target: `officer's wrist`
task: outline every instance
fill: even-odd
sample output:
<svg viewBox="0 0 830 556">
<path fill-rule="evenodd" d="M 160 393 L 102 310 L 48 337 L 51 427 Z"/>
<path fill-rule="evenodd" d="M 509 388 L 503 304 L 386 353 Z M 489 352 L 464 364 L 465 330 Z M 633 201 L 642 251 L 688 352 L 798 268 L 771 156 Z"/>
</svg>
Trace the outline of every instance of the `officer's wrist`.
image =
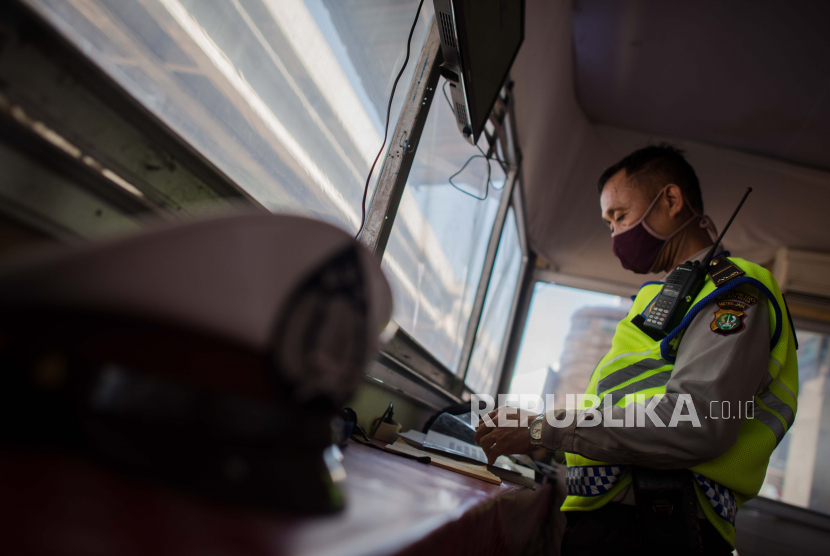
<svg viewBox="0 0 830 556">
<path fill-rule="evenodd" d="M 574 432 L 577 419 L 575 410 L 557 409 L 546 412 L 542 428 L 542 446 L 551 451 L 559 451 L 572 452 L 573 448 Z"/>
</svg>

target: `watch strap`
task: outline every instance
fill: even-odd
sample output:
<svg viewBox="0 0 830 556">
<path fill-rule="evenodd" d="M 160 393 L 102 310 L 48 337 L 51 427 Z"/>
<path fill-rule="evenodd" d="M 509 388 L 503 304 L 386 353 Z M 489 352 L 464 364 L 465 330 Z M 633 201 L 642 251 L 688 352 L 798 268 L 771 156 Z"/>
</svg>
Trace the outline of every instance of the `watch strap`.
<svg viewBox="0 0 830 556">
<path fill-rule="evenodd" d="M 544 418 L 544 414 L 541 414 L 532 420 L 530 423 L 528 429 L 531 445 L 535 447 L 542 447 L 542 442 L 541 431 L 540 429 L 540 434 L 538 439 L 534 438 L 533 433 L 532 435 L 533 428 L 537 421 L 541 422 Z"/>
</svg>

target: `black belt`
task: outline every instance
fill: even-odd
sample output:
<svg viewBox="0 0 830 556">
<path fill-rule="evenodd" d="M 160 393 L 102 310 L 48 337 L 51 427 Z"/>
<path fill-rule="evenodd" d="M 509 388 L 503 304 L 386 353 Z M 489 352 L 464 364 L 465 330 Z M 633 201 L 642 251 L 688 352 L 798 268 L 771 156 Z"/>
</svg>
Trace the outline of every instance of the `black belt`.
<svg viewBox="0 0 830 556">
<path fill-rule="evenodd" d="M 671 553 L 679 555 L 703 555 L 703 542 L 697 508 L 697 498 L 694 490 L 692 473 L 687 470 L 655 470 L 633 466 L 633 485 L 637 510 L 638 533 L 644 548 L 655 551 L 671 546 Z"/>
</svg>

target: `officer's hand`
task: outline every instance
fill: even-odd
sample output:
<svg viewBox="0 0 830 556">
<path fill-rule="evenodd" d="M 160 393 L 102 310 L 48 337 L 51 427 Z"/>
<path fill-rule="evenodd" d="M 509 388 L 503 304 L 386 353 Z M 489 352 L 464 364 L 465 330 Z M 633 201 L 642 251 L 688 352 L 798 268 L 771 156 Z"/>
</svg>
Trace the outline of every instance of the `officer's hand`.
<svg viewBox="0 0 830 556">
<path fill-rule="evenodd" d="M 515 454 L 527 454 L 534 450 L 530 440 L 528 424 L 538 415 L 524 410 L 504 406 L 494 410 L 483 418 L 476 431 L 475 442 L 482 447 L 488 459 L 488 464 L 492 465 L 500 455 Z"/>
</svg>

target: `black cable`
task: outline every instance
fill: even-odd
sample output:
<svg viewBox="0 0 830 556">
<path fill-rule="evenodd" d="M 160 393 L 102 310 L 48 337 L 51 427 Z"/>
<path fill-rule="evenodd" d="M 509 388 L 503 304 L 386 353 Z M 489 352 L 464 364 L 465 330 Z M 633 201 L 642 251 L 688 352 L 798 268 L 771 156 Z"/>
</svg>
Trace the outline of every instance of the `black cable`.
<svg viewBox="0 0 830 556">
<path fill-rule="evenodd" d="M 388 136 L 388 126 L 390 118 L 392 102 L 397 85 L 408 63 L 410 55 L 410 47 L 412 38 L 424 0 L 420 0 L 412 26 L 410 30 L 407 42 L 406 56 L 403 64 L 394 82 L 388 103 L 383 143 L 371 167 L 366 182 L 362 202 L 362 210 L 361 225 L 354 239 L 359 238 L 365 226 L 366 214 L 366 203 L 370 181 L 376 164 L 384 149 Z"/>
<path fill-rule="evenodd" d="M 453 108 L 452 104 L 446 91 L 446 87 L 449 83 L 446 79 L 442 87 L 443 94 L 452 112 L 455 113 L 455 111 Z"/>
<path fill-rule="evenodd" d="M 489 160 L 494 160 L 506 167 L 509 167 L 509 164 L 505 161 L 499 158 L 496 153 L 496 149 L 494 149 L 492 157 L 488 157 Z M 484 152 L 478 146 L 478 145 L 476 145 L 482 153 Z"/>
<path fill-rule="evenodd" d="M 477 145 L 476 146 L 476 147 L 482 155 L 483 156 L 488 159 L 488 174 L 489 176 L 490 170 L 490 160 L 491 160 L 481 148 Z M 492 186 L 493 188 L 495 191 L 499 191 L 503 190 L 504 186 L 503 184 L 501 188 L 497 188 L 494 186 Z M 488 177 L 489 183 L 492 185 L 492 181 Z M 495 160 L 499 160 L 497 156 Z"/>
<path fill-rule="evenodd" d="M 480 201 L 485 201 L 489 193 L 491 175 L 491 171 L 489 161 L 488 162 L 487 182 L 486 185 L 484 197 L 479 197 L 462 189 L 453 182 L 453 178 L 460 174 L 474 158 L 487 158 L 486 156 L 478 155 L 472 155 L 457 172 L 450 176 L 448 181 L 452 187 L 461 192 Z"/>
<path fill-rule="evenodd" d="M 488 157 L 480 147 L 476 143 L 476 146 L 482 154 L 490 160 L 494 159 L 506 167 L 509 166 L 508 163 L 501 159 L 496 155 L 495 149 L 492 157 Z M 442 89 L 443 94 L 451 110 L 455 113 L 451 102 L 448 96 L 446 91 L 446 87 L 449 82 L 445 80 Z"/>
<path fill-rule="evenodd" d="M 472 155 L 464 164 L 459 171 L 449 177 L 449 183 L 457 190 L 478 200 L 482 201 L 486 199 L 489 193 L 490 186 L 496 191 L 503 191 L 504 185 L 500 188 L 492 187 L 491 172 L 491 162 L 492 158 L 485 153 L 477 143 L 475 146 L 482 155 Z M 479 197 L 461 189 L 451 179 L 460 174 L 473 159 L 479 157 L 487 159 L 488 171 L 487 186 L 484 197 Z M 451 110 L 454 113 L 453 107 L 446 90 L 446 87 L 449 82 L 445 80 L 442 89 L 443 94 Z M 495 160 L 507 167 L 507 163 L 500 159 L 494 152 Z"/>
</svg>

